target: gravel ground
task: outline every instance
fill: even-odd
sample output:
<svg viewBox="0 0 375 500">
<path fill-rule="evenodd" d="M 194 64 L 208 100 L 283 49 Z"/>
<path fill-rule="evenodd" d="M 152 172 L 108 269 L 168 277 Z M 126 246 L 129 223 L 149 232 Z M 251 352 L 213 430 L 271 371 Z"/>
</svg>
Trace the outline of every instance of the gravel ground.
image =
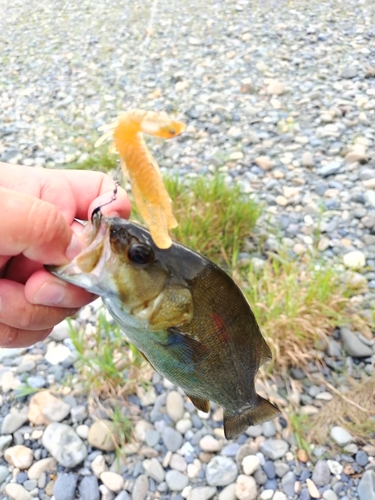
<svg viewBox="0 0 375 500">
<path fill-rule="evenodd" d="M 290 2 L 206 1 L 203 6 L 195 0 L 159 4 L 146 52 L 143 43 L 151 10 L 151 2 L 116 2 L 109 0 L 70 2 L 0 1 L 0 161 L 52 167 L 84 159 L 98 135 L 97 127 L 113 119 L 122 110 L 134 106 L 176 112 L 188 123 L 188 131 L 171 143 L 157 143 L 154 148 L 162 168 L 188 177 L 221 170 L 231 182 L 239 182 L 244 192 L 265 204 L 269 249 L 276 249 L 280 241 L 298 256 L 312 247 L 318 226 L 320 255 L 352 271 L 352 279 L 366 279 L 368 290 L 359 296 L 365 311 L 375 303 L 375 4 L 370 0 Z M 168 382 L 154 374 L 154 385 L 147 395 L 140 394 L 131 401 L 141 414 L 136 430 L 140 445 L 129 451 L 129 461 L 119 469 L 110 445 L 87 411 L 87 402 L 66 388 L 66 397 L 14 400 L 14 391 L 28 379 L 30 385 L 54 389 L 68 374 L 74 374 L 75 353 L 64 322 L 49 340 L 27 350 L 0 350 L 0 369 L 2 432 L 0 439 L 0 489 L 2 498 L 25 500 L 32 498 L 63 500 L 114 500 L 154 498 L 200 500 L 288 499 L 375 500 L 375 449 L 370 443 L 359 443 L 343 428 L 330 429 L 332 441 L 341 446 L 339 454 L 329 446 L 313 448 L 315 464 L 299 453 L 294 438 L 287 433 L 283 419 L 252 428 L 234 443 L 223 440 L 220 409 L 214 408 L 209 416 L 200 413 Z M 346 329 L 341 329 L 325 354 L 335 371 L 374 372 L 374 341 L 362 341 Z M 301 381 L 301 413 L 313 414 L 333 396 L 311 366 L 310 380 L 295 371 L 291 375 Z M 96 307 L 89 306 L 77 320 L 83 324 L 96 313 Z M 282 384 L 275 387 L 281 402 L 287 395 Z M 325 376 L 332 384 L 332 374 L 327 369 Z"/>
</svg>

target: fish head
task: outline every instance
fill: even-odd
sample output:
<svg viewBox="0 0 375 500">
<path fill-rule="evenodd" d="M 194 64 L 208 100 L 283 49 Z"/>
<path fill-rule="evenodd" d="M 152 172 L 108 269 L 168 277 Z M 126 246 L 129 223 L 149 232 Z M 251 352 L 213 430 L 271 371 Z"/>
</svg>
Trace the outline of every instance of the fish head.
<svg viewBox="0 0 375 500">
<path fill-rule="evenodd" d="M 81 235 L 86 247 L 69 263 L 62 266 L 45 266 L 48 270 L 61 279 L 102 297 L 109 308 L 120 321 L 127 315 L 140 322 L 144 328 L 158 329 L 185 323 L 192 319 L 192 297 L 186 281 L 171 268 L 177 268 L 171 262 L 179 256 L 156 247 L 148 231 L 135 223 L 116 217 L 104 217 L 98 210 L 84 229 Z"/>
</svg>

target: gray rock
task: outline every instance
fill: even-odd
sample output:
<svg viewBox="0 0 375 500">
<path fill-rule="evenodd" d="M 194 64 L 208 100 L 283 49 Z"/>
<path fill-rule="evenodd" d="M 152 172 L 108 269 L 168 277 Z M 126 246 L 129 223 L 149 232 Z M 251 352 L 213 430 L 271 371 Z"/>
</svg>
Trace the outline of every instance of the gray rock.
<svg viewBox="0 0 375 500">
<path fill-rule="evenodd" d="M 146 432 L 145 441 L 146 439 L 146 444 L 151 447 L 154 447 L 158 442 L 160 438 L 160 433 L 157 431 L 153 429 L 148 429 Z"/>
<path fill-rule="evenodd" d="M 34 388 L 42 388 L 46 386 L 46 380 L 44 377 L 37 375 L 33 376 L 28 377 L 27 381 L 30 386 Z"/>
<path fill-rule="evenodd" d="M 344 68 L 340 76 L 344 79 L 351 79 L 356 77 L 357 75 L 357 68 L 352 66 L 347 66 L 349 67 Z"/>
<path fill-rule="evenodd" d="M 23 485 L 28 491 L 32 491 L 34 489 L 38 486 L 38 482 L 37 481 L 32 479 L 27 479 L 29 480 L 24 481 Z"/>
<path fill-rule="evenodd" d="M 0 465 L 0 486 L 10 474 L 10 472 L 6 466 L 2 465 Z"/>
<path fill-rule="evenodd" d="M 78 478 L 77 474 L 67 473 L 60 473 L 57 478 L 54 487 L 54 494 L 55 500 L 73 500 L 75 497 L 75 491 Z"/>
<path fill-rule="evenodd" d="M 312 481 L 318 486 L 324 486 L 330 483 L 331 475 L 331 473 L 327 463 L 325 460 L 318 460 L 314 468 L 314 470 L 312 476 Z"/>
<path fill-rule="evenodd" d="M 169 470 L 166 474 L 165 479 L 169 489 L 172 491 L 181 491 L 187 486 L 189 482 L 189 478 L 186 475 L 179 471 L 175 470 Z"/>
<path fill-rule="evenodd" d="M 362 450 L 359 450 L 356 455 L 355 458 L 356 462 L 362 467 L 365 467 L 367 464 L 369 460 L 368 461 L 368 456 L 366 452 Z"/>
<path fill-rule="evenodd" d="M 290 469 L 289 465 L 282 461 L 275 461 L 274 464 L 275 468 L 275 472 L 277 476 L 277 477 L 282 478 Z"/>
<path fill-rule="evenodd" d="M 148 491 L 149 485 L 149 481 L 146 475 L 144 474 L 140 474 L 137 478 L 134 484 L 133 490 L 132 493 L 132 500 L 144 500 Z"/>
<path fill-rule="evenodd" d="M 271 421 L 270 421 L 262 424 L 262 435 L 268 438 L 272 437 L 276 435 L 276 429 L 274 423 Z"/>
<path fill-rule="evenodd" d="M 168 450 L 173 452 L 178 450 L 181 447 L 183 439 L 181 433 L 170 427 L 166 427 L 163 432 L 162 434 L 162 438 L 165 445 Z"/>
<path fill-rule="evenodd" d="M 1 429 L 1 434 L 11 434 L 17 430 L 25 423 L 28 421 L 28 417 L 27 413 L 22 413 L 16 412 L 18 413 L 10 413 L 6 415 L 3 421 Z"/>
<path fill-rule="evenodd" d="M 59 399 L 55 398 L 55 399 L 42 408 L 42 415 L 50 422 L 60 422 L 66 418 L 69 414 L 71 409 L 69 405 L 63 401 Z"/>
<path fill-rule="evenodd" d="M 279 439 L 268 439 L 261 443 L 260 448 L 263 454 L 264 454 L 272 460 L 276 460 L 283 457 L 286 453 L 288 451 L 289 447 L 288 443 L 283 440 Z"/>
<path fill-rule="evenodd" d="M 193 488 L 190 492 L 187 498 L 187 500 L 208 500 L 212 498 L 216 493 L 216 489 L 217 488 L 213 487 L 204 486 L 202 487 Z"/>
<path fill-rule="evenodd" d="M 327 352 L 328 356 L 332 357 L 336 357 L 341 358 L 342 356 L 341 347 L 340 343 L 333 339 L 334 338 L 329 338 L 327 341 Z"/>
<path fill-rule="evenodd" d="M 315 163 L 314 160 L 313 154 L 309 151 L 305 151 L 302 156 L 301 161 L 302 166 L 305 167 L 309 168 L 313 167 Z"/>
<path fill-rule="evenodd" d="M 43 435 L 42 440 L 43 445 L 58 462 L 65 467 L 71 468 L 81 463 L 87 457 L 87 449 L 85 445 L 72 428 L 68 425 L 54 422 L 47 426 Z"/>
<path fill-rule="evenodd" d="M 84 476 L 79 486 L 79 493 L 82 500 L 100 500 L 100 496 L 98 480 L 94 475 Z"/>
<path fill-rule="evenodd" d="M 132 498 L 129 494 L 129 493 L 125 491 L 121 491 L 115 498 L 114 500 L 132 500 Z M 87 500 L 92 500 L 88 498 L 87 498 Z M 133 495 L 133 500 L 134 498 L 134 493 Z M 83 498 L 82 500 L 84 500 Z"/>
<path fill-rule="evenodd" d="M 165 472 L 161 464 L 156 458 L 151 458 L 153 459 L 148 459 L 144 460 L 143 465 L 144 470 L 146 471 L 147 475 L 159 483 L 165 480 Z"/>
<path fill-rule="evenodd" d="M 71 408 L 70 412 L 72 420 L 72 421 L 76 423 L 84 421 L 87 417 L 87 409 L 85 405 L 78 405 Z"/>
<path fill-rule="evenodd" d="M 372 470 L 367 470 L 362 477 L 359 483 L 358 488 L 358 495 L 360 500 L 375 500 L 375 472 Z"/>
<path fill-rule="evenodd" d="M 352 332 L 349 328 L 345 327 L 341 327 L 340 330 L 342 340 L 346 351 L 350 356 L 359 357 L 370 357 L 373 353 L 371 348 L 363 343 L 357 335 Z"/>
<path fill-rule="evenodd" d="M 12 441 L 12 436 L 10 435 L 3 435 L 5 436 L 0 436 L 0 456 L 2 456 L 6 448 L 8 448 L 10 444 Z"/>
<path fill-rule="evenodd" d="M 363 167 L 359 169 L 358 174 L 358 178 L 361 180 L 369 180 L 375 178 L 375 169 L 367 167 Z"/>
<path fill-rule="evenodd" d="M 289 496 L 293 497 L 295 493 L 294 491 L 294 487 L 296 479 L 294 472 L 290 471 L 289 470 L 282 478 L 282 487 L 285 493 Z"/>
<path fill-rule="evenodd" d="M 320 168 L 317 172 L 320 176 L 325 177 L 335 174 L 340 170 L 342 166 L 342 162 L 340 161 L 333 161 L 329 163 Z"/>
<path fill-rule="evenodd" d="M 231 458 L 227 457 L 220 456 L 216 456 L 211 459 L 206 468 L 206 477 L 207 483 L 211 486 L 225 486 L 235 481 L 238 474 L 238 469 L 236 464 Z"/>
</svg>

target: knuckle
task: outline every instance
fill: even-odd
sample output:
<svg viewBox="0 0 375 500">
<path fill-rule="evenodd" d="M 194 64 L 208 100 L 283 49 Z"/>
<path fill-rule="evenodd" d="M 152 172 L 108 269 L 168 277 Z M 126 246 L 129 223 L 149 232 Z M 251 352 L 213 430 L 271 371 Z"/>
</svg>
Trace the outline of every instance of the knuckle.
<svg viewBox="0 0 375 500">
<path fill-rule="evenodd" d="M 62 216 L 56 207 L 46 202 L 40 202 L 34 204 L 28 215 L 28 222 L 27 227 L 29 227 L 32 234 L 32 240 L 41 242 L 49 243 L 59 237 L 63 231 L 64 227 L 62 223 Z"/>
</svg>

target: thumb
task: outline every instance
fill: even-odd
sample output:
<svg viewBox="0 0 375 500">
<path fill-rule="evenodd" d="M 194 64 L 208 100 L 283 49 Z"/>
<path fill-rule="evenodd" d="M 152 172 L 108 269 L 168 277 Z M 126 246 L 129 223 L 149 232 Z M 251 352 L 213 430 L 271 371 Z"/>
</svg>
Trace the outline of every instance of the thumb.
<svg viewBox="0 0 375 500">
<path fill-rule="evenodd" d="M 0 187 L 0 212 L 2 216 L 0 220 L 0 232 L 2 236 L 0 242 L 0 256 L 12 256 L 23 254 L 28 258 L 43 264 L 63 264 L 70 260 L 79 252 L 81 246 L 77 237 L 73 235 L 73 232 L 61 213 L 54 205 L 16 191 Z"/>
</svg>

